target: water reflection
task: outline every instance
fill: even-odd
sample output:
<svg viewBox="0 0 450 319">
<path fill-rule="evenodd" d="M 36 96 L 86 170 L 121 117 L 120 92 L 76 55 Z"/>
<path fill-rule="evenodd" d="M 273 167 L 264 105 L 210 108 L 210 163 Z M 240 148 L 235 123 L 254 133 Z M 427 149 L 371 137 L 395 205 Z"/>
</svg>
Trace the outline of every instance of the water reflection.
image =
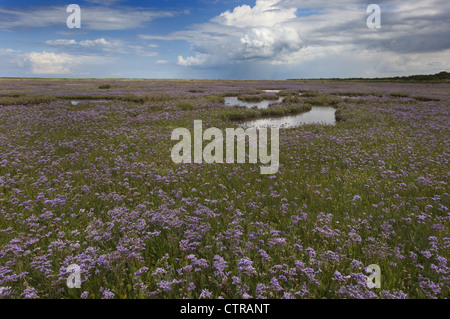
<svg viewBox="0 0 450 319">
<path fill-rule="evenodd" d="M 259 109 L 263 109 L 268 108 L 269 104 L 280 103 L 284 100 L 284 96 L 277 99 L 279 100 L 264 100 L 260 102 L 247 102 L 239 100 L 238 97 L 225 97 L 225 105 L 230 106 L 241 106 L 249 108 L 255 107 L 255 106 Z"/>
<path fill-rule="evenodd" d="M 311 111 L 303 113 L 296 115 L 279 117 L 263 118 L 244 122 L 244 127 L 254 127 L 258 128 L 263 127 L 270 127 L 289 128 L 298 126 L 306 124 L 314 124 L 335 125 L 336 121 L 335 115 L 336 109 L 332 107 L 318 106 L 313 106 Z"/>
</svg>

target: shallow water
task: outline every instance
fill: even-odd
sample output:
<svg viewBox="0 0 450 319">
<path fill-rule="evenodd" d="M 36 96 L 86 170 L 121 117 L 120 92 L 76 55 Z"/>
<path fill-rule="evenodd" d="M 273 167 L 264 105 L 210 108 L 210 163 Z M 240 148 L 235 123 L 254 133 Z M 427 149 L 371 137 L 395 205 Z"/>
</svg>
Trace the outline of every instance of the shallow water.
<svg viewBox="0 0 450 319">
<path fill-rule="evenodd" d="M 335 115 L 336 109 L 332 107 L 318 106 L 313 106 L 311 111 L 295 115 L 289 116 L 275 117 L 252 120 L 244 122 L 244 127 L 254 127 L 258 128 L 263 127 L 270 127 L 289 128 L 298 126 L 306 124 L 313 124 L 336 125 L 336 120 Z"/>
<path fill-rule="evenodd" d="M 268 108 L 269 104 L 281 103 L 284 99 L 284 97 L 281 97 L 277 100 L 264 100 L 260 102 L 245 102 L 240 100 L 236 97 L 225 97 L 225 105 L 232 106 L 243 106 L 249 108 L 255 107 L 255 106 L 259 109 L 263 109 Z"/>
</svg>

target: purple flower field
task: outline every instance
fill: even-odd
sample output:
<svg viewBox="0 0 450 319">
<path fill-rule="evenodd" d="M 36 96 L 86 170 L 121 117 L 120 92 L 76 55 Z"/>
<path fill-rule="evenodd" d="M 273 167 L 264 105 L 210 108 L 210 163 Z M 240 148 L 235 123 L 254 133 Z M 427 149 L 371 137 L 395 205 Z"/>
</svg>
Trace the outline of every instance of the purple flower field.
<svg viewBox="0 0 450 319">
<path fill-rule="evenodd" d="M 0 298 L 156 298 L 238 298 L 448 298 L 450 284 L 449 173 L 450 84 L 410 83 L 382 83 L 329 81 L 85 80 L 0 79 Z M 276 113 L 306 111 L 310 105 L 331 105 L 337 109 L 337 125 L 306 125 L 280 131 L 280 168 L 276 175 L 260 175 L 260 164 L 174 164 L 171 159 L 171 132 L 178 127 L 193 128 L 194 120 L 203 120 L 203 126 L 223 129 L 241 125 L 233 120 L 261 116 L 251 109 L 244 110 L 224 105 L 224 96 L 261 95 L 286 96 L 286 103 L 272 106 Z M 67 266 L 78 264 L 81 271 L 81 289 L 69 289 Z M 369 288 L 367 281 L 372 263 L 381 267 L 381 288 Z M 276 93 L 263 92 L 270 89 L 281 90 Z"/>
</svg>

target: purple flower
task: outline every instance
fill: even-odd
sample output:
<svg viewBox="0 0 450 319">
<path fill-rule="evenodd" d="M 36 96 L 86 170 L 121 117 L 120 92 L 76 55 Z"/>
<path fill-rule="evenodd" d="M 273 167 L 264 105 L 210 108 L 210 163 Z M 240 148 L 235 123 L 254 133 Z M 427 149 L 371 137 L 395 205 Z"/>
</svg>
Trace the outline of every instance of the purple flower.
<svg viewBox="0 0 450 319">
<path fill-rule="evenodd" d="M 285 292 L 282 297 L 282 299 L 296 299 L 294 295 L 294 294 L 286 292 Z"/>
<path fill-rule="evenodd" d="M 102 294 L 102 299 L 114 299 L 114 294 L 110 289 L 101 287 L 100 290 L 100 291 Z"/>
<path fill-rule="evenodd" d="M 155 275 L 164 274 L 168 272 L 163 268 L 159 267 L 157 268 L 156 268 L 154 272 L 153 271 L 152 276 L 157 276 Z M 147 272 L 149 268 L 145 267 L 141 269 L 135 274 L 136 276 L 139 271 L 139 274 L 143 272 L 141 270 L 145 270 L 144 272 Z"/>
<path fill-rule="evenodd" d="M 23 293 L 21 294 L 24 298 L 25 299 L 39 299 L 39 297 L 35 288 L 31 287 L 26 287 Z"/>
<path fill-rule="evenodd" d="M 264 264 L 264 262 L 270 260 L 270 258 L 268 254 L 267 254 L 265 250 L 261 249 L 259 251 L 259 255 L 261 256 L 261 260 Z"/>
<path fill-rule="evenodd" d="M 159 286 L 162 290 L 167 292 L 172 290 L 172 286 L 171 288 L 172 282 L 166 281 L 162 281 L 158 283 Z"/>
<path fill-rule="evenodd" d="M 391 293 L 391 292 L 384 290 L 382 290 L 381 293 L 382 297 L 386 299 L 405 299 L 407 298 L 407 294 L 404 293 L 400 291 L 401 292 L 397 292 L 397 291 Z"/>
<path fill-rule="evenodd" d="M 81 300 L 82 299 L 87 299 L 89 294 L 89 292 L 85 291 L 80 295 Z"/>
<path fill-rule="evenodd" d="M 420 285 L 421 290 L 425 293 L 427 297 L 434 299 L 437 299 L 437 296 L 441 293 L 441 289 L 440 285 L 435 283 L 429 279 L 428 278 L 424 278 L 420 275 L 419 274 L 419 279 L 421 280 L 419 285 Z"/>
<path fill-rule="evenodd" d="M 239 277 L 233 276 L 232 279 L 232 284 L 235 285 L 239 285 L 241 283 L 241 279 Z"/>
<path fill-rule="evenodd" d="M 199 297 L 199 299 L 206 299 L 211 298 L 212 294 L 209 290 L 205 289 L 203 289 Z"/>
<path fill-rule="evenodd" d="M 281 286 L 278 281 L 275 277 L 273 277 L 270 282 L 270 284 L 271 290 L 276 291 L 276 292 L 284 290 Z"/>
<path fill-rule="evenodd" d="M 265 297 L 266 291 L 269 288 L 264 284 L 261 283 L 257 284 L 255 292 L 256 294 L 256 298 L 261 299 L 265 299 L 268 297 Z"/>
<path fill-rule="evenodd" d="M 214 257 L 213 268 L 215 269 L 214 271 L 214 275 L 218 277 L 226 277 L 226 275 L 224 272 L 224 270 L 228 267 L 228 263 L 220 256 L 216 255 Z"/>
<path fill-rule="evenodd" d="M 246 292 L 245 291 L 242 295 L 242 298 L 245 299 L 250 299 L 253 297 L 250 295 Z"/>
<path fill-rule="evenodd" d="M 305 250 L 309 257 L 310 256 L 312 258 L 314 258 L 316 255 L 316 253 L 314 249 L 312 248 L 309 248 L 305 249 Z"/>
<path fill-rule="evenodd" d="M 334 280 L 338 282 L 346 282 L 346 278 L 338 271 L 336 270 L 333 276 L 332 280 Z"/>
<path fill-rule="evenodd" d="M 353 268 L 357 268 L 362 266 L 363 264 L 363 263 L 357 260 L 353 259 L 351 262 L 352 269 Z"/>
<path fill-rule="evenodd" d="M 241 258 L 238 262 L 238 272 L 241 273 L 251 276 L 250 275 L 256 274 L 256 269 L 251 265 L 253 265 L 253 261 L 252 261 L 247 257 L 243 257 L 245 258 Z"/>
<path fill-rule="evenodd" d="M 188 291 L 192 291 L 196 289 L 196 286 L 194 282 L 190 282 L 188 287 L 187 289 Z"/>
<path fill-rule="evenodd" d="M 10 287 L 0 287 L 0 298 L 6 298 L 13 297 L 14 290 Z"/>
</svg>

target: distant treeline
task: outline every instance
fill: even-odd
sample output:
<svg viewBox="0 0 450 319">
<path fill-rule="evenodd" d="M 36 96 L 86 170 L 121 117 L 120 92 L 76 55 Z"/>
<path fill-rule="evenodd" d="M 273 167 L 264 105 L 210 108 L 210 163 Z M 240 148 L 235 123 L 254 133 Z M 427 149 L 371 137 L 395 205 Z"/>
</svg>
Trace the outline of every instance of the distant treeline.
<svg viewBox="0 0 450 319">
<path fill-rule="evenodd" d="M 450 82 L 450 73 L 443 71 L 433 75 L 415 75 L 398 77 L 374 78 L 336 78 L 318 79 L 321 80 L 345 81 L 369 81 L 374 82 L 372 81 L 389 82 Z M 301 80 L 299 79 L 289 79 L 292 80 Z"/>
</svg>

